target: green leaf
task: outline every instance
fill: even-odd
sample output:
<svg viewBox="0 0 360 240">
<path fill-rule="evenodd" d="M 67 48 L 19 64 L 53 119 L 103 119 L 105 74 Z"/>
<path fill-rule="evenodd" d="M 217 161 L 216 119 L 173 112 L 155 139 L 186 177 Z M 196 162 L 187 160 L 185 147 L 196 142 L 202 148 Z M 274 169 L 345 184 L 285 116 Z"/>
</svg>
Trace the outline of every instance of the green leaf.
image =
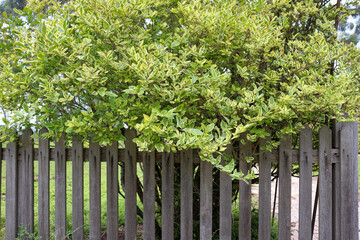
<svg viewBox="0 0 360 240">
<path fill-rule="evenodd" d="M 171 43 L 171 47 L 174 48 L 178 47 L 180 44 L 180 42 L 176 40 Z"/>
<path fill-rule="evenodd" d="M 23 107 L 24 111 L 27 113 L 29 113 L 29 109 L 26 103 L 24 103 L 22 107 Z"/>
<path fill-rule="evenodd" d="M 187 128 L 183 129 L 184 131 L 194 135 L 203 135 L 203 132 L 200 130 L 192 128 Z"/>
<path fill-rule="evenodd" d="M 102 97 L 104 97 L 106 93 L 106 88 L 105 87 L 101 87 L 98 91 L 98 94 Z"/>
<path fill-rule="evenodd" d="M 111 91 L 106 91 L 106 95 L 110 97 L 118 97 L 118 95 Z"/>
<path fill-rule="evenodd" d="M 45 21 L 42 21 L 39 26 L 41 32 L 44 36 L 46 33 L 46 25 Z"/>
<path fill-rule="evenodd" d="M 214 123 L 210 123 L 212 124 L 207 125 L 205 129 L 206 132 L 211 132 L 214 128 L 215 124 Z"/>
</svg>

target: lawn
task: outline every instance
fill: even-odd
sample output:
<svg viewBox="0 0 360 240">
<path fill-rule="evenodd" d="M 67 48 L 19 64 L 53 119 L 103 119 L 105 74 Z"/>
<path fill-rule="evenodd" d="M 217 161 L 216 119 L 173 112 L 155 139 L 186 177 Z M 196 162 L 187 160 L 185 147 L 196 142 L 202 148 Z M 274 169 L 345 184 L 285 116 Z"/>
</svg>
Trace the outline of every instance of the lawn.
<svg viewBox="0 0 360 240">
<path fill-rule="evenodd" d="M 67 233 L 70 235 L 72 231 L 72 162 L 67 162 L 67 210 Z M 89 163 L 85 161 L 84 166 L 84 226 L 85 237 L 89 234 L 89 193 L 88 189 L 89 185 Z M 51 227 L 50 232 L 53 233 L 55 232 L 55 193 L 55 162 L 51 161 L 50 166 L 50 221 Z M 106 162 L 101 162 L 101 210 L 102 222 L 101 224 L 102 230 L 106 230 Z M 5 200 L 6 178 L 5 180 L 6 172 L 6 164 L 4 160 L 2 164 L 1 201 L 1 218 L 0 239 L 5 239 L 5 230 L 4 226 L 5 222 Z M 35 231 L 37 231 L 37 216 L 38 208 L 37 204 L 38 200 L 38 184 L 37 180 L 38 176 L 38 163 L 36 160 L 34 167 L 35 185 L 34 183 L 35 204 L 34 208 L 35 214 Z M 125 201 L 119 194 L 119 226 L 124 226 Z"/>
</svg>

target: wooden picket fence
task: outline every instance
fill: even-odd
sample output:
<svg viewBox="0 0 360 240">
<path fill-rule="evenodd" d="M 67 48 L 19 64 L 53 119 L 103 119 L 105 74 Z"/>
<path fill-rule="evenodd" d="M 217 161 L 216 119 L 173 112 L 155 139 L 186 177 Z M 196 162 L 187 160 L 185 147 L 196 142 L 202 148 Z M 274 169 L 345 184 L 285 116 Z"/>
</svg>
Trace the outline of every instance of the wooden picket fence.
<svg viewBox="0 0 360 240">
<path fill-rule="evenodd" d="M 200 239 L 211 239 L 213 234 L 212 224 L 213 186 L 212 166 L 207 162 L 200 161 L 196 151 L 190 150 L 173 153 L 148 153 L 138 152 L 136 146 L 131 140 L 136 136 L 132 131 L 126 131 L 125 149 L 119 149 L 116 141 L 109 147 L 101 147 L 96 143 L 91 142 L 89 148 L 83 148 L 83 144 L 74 138 L 71 148 L 66 148 L 63 135 L 55 144 L 55 148 L 50 148 L 50 140 L 39 140 L 38 148 L 34 148 L 34 143 L 31 138 L 32 130 L 26 130 L 21 137 L 21 148 L 17 142 L 8 143 L 5 149 L 0 148 L 2 159 L 6 161 L 6 208 L 5 231 L 6 239 L 11 240 L 16 239 L 18 227 L 23 226 L 30 232 L 34 232 L 34 215 L 38 213 L 38 236 L 42 239 L 49 239 L 55 235 L 55 239 L 66 239 L 66 161 L 72 161 L 72 239 L 92 239 L 97 240 L 101 239 L 100 172 L 100 162 L 105 161 L 107 165 L 107 239 L 118 239 L 118 178 L 118 161 L 125 162 L 125 239 L 132 240 L 136 238 L 137 224 L 136 192 L 137 188 L 136 174 L 137 162 L 143 162 L 143 239 L 155 239 L 155 162 L 162 162 L 162 207 L 161 211 L 162 239 L 174 239 L 174 214 L 180 214 L 181 238 L 185 240 L 193 239 L 193 178 L 194 164 L 200 164 Z M 293 163 L 300 163 L 299 239 L 312 239 L 311 227 L 312 217 L 312 163 L 319 163 L 319 239 L 358 239 L 358 154 L 358 130 L 357 123 L 336 123 L 332 131 L 326 125 L 320 130 L 319 149 L 312 149 L 312 132 L 308 127 L 300 132 L 300 149 L 292 149 L 292 139 L 288 135 L 281 143 L 278 150 L 269 151 L 261 150 L 255 157 L 259 165 L 259 239 L 270 239 L 271 223 L 271 173 L 272 163 L 278 163 L 279 169 L 279 239 L 290 239 L 291 231 L 291 171 Z M 231 239 L 232 225 L 232 180 L 226 173 L 220 173 L 220 217 L 219 235 L 222 240 Z M 239 239 L 251 239 L 251 184 L 239 181 Z M 55 233 L 50 233 L 49 180 L 49 161 L 55 161 Z M 174 213 L 174 161 L 181 164 L 180 188 L 181 194 L 180 213 Z M 245 157 L 251 154 L 249 146 L 241 145 L 240 168 L 244 173 L 250 171 L 250 164 L 246 162 Z M 39 165 L 38 188 L 38 203 L 34 203 L 34 163 L 36 159 Z M 84 191 L 90 191 L 89 206 L 89 223 L 84 223 Z M 90 185 L 84 188 L 83 162 L 89 161 Z M 90 236 L 84 236 L 83 224 L 89 224 Z M 39 212 L 34 213 L 34 204 L 38 204 Z M 260 141 L 260 146 L 265 145 L 265 139 Z"/>
</svg>

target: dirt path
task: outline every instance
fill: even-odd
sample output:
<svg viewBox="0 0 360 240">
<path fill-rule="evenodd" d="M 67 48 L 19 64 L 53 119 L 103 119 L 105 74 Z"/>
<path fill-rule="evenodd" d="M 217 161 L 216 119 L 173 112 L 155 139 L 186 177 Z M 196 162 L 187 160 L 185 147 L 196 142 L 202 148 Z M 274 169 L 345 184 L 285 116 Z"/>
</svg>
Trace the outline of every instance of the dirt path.
<svg viewBox="0 0 360 240">
<path fill-rule="evenodd" d="M 298 240 L 298 227 L 299 199 L 299 178 L 292 177 L 292 192 L 291 213 L 291 221 L 292 235 L 291 239 L 294 240 Z M 312 202 L 314 202 L 315 196 L 316 186 L 317 182 L 317 178 L 314 177 L 312 181 L 312 191 L 313 189 L 312 198 Z M 318 240 L 318 214 L 317 214 L 315 226 L 314 231 L 314 240 Z M 275 192 L 275 181 L 273 181 L 272 184 L 272 209 L 273 207 L 274 198 Z M 258 185 L 253 185 L 252 190 L 253 195 L 257 197 L 258 195 Z M 275 217 L 277 218 L 278 216 L 278 194 L 275 209 Z"/>
<path fill-rule="evenodd" d="M 291 197 L 292 195 L 291 210 L 291 221 L 292 235 L 291 239 L 294 240 L 298 240 L 298 230 L 299 226 L 298 222 L 299 222 L 298 218 L 299 214 L 299 178 L 293 177 L 292 177 L 292 192 Z M 314 202 L 317 182 L 317 177 L 312 178 L 312 205 Z M 313 240 L 318 240 L 318 213 L 316 216 L 316 220 L 314 229 L 314 233 Z M 252 190 L 252 192 L 254 196 L 258 196 L 258 185 L 253 185 Z M 275 182 L 276 181 L 272 182 L 272 207 L 273 207 L 275 188 Z M 277 194 L 277 198 L 275 210 L 275 216 L 277 219 L 278 215 L 278 196 Z M 359 216 L 360 216 L 360 212 L 358 208 Z M 359 221 L 359 225 L 360 227 L 360 223 Z M 360 222 L 360 217 L 359 219 Z"/>
</svg>

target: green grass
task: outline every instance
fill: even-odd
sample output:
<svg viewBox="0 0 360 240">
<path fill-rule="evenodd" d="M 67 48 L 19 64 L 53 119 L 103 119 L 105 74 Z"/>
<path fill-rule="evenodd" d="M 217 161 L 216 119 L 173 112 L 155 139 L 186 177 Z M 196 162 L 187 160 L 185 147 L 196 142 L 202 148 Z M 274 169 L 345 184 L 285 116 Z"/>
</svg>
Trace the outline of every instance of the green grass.
<svg viewBox="0 0 360 240">
<path fill-rule="evenodd" d="M 67 232 L 70 237 L 72 230 L 72 163 L 67 161 L 67 177 L 66 182 L 67 196 L 66 200 L 67 202 Z M 84 230 L 85 236 L 89 234 L 89 167 L 89 163 L 85 161 L 84 166 Z M 52 235 L 55 231 L 55 162 L 51 161 L 50 164 L 50 232 Z M 106 193 L 107 195 L 106 186 L 106 162 L 101 162 L 101 227 L 104 232 L 106 229 Z M 5 200 L 6 178 L 5 180 L 6 172 L 6 164 L 4 160 L 2 165 L 1 192 L 1 220 L 0 239 L 5 239 L 5 230 L 4 226 L 5 222 Z M 35 233 L 37 233 L 38 215 L 38 181 L 37 183 L 38 175 L 38 162 L 36 161 L 34 165 L 34 175 L 35 181 L 34 185 L 35 203 L 34 209 L 35 215 L 34 224 L 35 222 Z M 119 194 L 119 226 L 123 226 L 125 217 L 125 201 Z"/>
</svg>

